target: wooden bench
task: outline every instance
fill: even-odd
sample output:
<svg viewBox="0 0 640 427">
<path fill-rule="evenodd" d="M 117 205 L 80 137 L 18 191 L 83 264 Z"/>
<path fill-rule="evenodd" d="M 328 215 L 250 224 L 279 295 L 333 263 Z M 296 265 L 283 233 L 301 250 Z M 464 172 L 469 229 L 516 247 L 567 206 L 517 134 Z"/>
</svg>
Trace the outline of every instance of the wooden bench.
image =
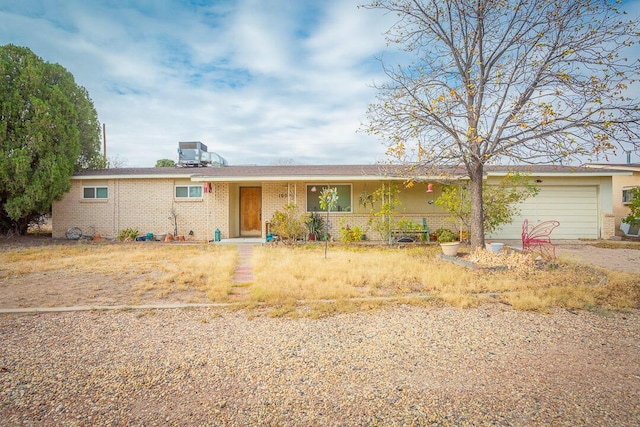
<svg viewBox="0 0 640 427">
<path fill-rule="evenodd" d="M 560 222 L 555 220 L 542 222 L 534 226 L 530 226 L 527 219 L 524 220 L 522 228 L 522 253 L 537 253 L 545 260 L 550 260 L 555 258 L 555 246 L 551 241 L 550 236 L 553 230 L 559 226 Z"/>
</svg>

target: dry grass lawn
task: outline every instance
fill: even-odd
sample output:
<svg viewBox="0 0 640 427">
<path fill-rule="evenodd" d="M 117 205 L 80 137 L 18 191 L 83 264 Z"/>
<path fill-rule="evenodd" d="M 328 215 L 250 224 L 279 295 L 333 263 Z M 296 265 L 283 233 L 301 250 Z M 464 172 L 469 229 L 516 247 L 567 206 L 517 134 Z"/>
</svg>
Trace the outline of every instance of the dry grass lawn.
<svg viewBox="0 0 640 427">
<path fill-rule="evenodd" d="M 16 288 L 18 293 L 37 292 L 75 282 L 88 288 L 99 277 L 101 281 L 100 290 L 107 293 L 111 287 L 126 285 L 141 298 L 145 295 L 168 302 L 180 301 L 197 302 L 202 300 L 178 298 L 191 292 L 209 302 L 238 302 L 240 307 L 267 307 L 272 315 L 321 316 L 337 312 L 371 309 L 386 304 L 446 304 L 462 308 L 476 306 L 488 301 L 507 304 L 522 310 L 547 311 L 555 307 L 600 310 L 626 310 L 640 307 L 640 276 L 603 270 L 560 260 L 555 268 L 535 268 L 532 261 L 515 254 L 508 256 L 512 268 L 507 270 L 469 269 L 435 257 L 440 250 L 435 245 L 402 248 L 332 246 L 325 260 L 323 248 L 318 245 L 291 247 L 254 247 L 252 262 L 255 280 L 246 284 L 234 284 L 233 279 L 234 271 L 239 261 L 237 247 L 233 246 L 199 244 L 193 245 L 144 243 L 112 244 L 79 243 L 10 249 L 0 253 L 0 290 L 6 294 Z M 44 305 L 65 305 L 58 300 L 71 297 L 62 291 L 56 293 L 56 301 L 45 301 Z M 67 293 L 77 293 L 78 288 L 68 288 Z"/>
<path fill-rule="evenodd" d="M 391 248 L 334 247 L 330 249 L 328 259 L 324 259 L 323 250 L 317 246 L 308 248 L 266 247 L 257 249 L 254 254 L 255 281 L 250 289 L 253 301 L 279 306 L 274 314 L 300 311 L 299 301 L 314 301 L 311 311 L 349 311 L 363 305 L 367 307 L 379 305 L 380 301 L 418 304 L 442 302 L 461 308 L 475 306 L 485 301 L 498 301 L 523 310 L 547 311 L 554 307 L 583 309 L 622 310 L 640 307 L 640 278 L 631 274 L 609 272 L 562 261 L 554 268 L 534 268 L 532 260 L 525 261 L 508 270 L 469 269 L 437 258 L 440 249 L 434 246 L 399 249 Z M 301 311 L 308 310 L 308 304 Z"/>
<path fill-rule="evenodd" d="M 235 248 L 209 245 L 170 245 L 147 243 L 102 244 L 79 243 L 71 245 L 50 245 L 3 251 L 0 255 L 0 286 L 7 294 L 12 286 L 22 286 L 22 292 L 46 292 L 47 288 L 65 288 L 71 293 L 94 287 L 99 281 L 101 290 L 109 291 L 110 286 L 114 289 L 126 283 L 132 294 L 141 298 L 147 293 L 153 300 L 164 299 L 170 301 L 173 296 L 182 292 L 192 292 L 196 294 L 205 294 L 209 301 L 227 301 L 233 285 L 232 278 L 238 255 Z M 60 302 L 43 301 L 42 306 L 57 306 Z M 66 297 L 63 290 L 56 292 L 58 299 Z M 99 300 L 94 305 L 101 305 Z"/>
</svg>

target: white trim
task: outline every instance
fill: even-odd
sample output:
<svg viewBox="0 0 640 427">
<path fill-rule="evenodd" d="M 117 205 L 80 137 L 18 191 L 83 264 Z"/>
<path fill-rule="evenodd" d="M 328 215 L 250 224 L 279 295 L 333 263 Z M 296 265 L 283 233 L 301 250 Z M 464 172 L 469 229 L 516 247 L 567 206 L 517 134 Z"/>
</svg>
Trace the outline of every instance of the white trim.
<svg viewBox="0 0 640 427">
<path fill-rule="evenodd" d="M 84 201 L 88 200 L 93 201 L 95 200 L 100 201 L 105 201 L 109 199 L 109 189 L 108 185 L 85 186 L 83 184 L 82 189 L 82 199 L 80 199 Z M 106 197 L 97 197 L 98 193 L 97 189 L 104 189 L 108 192 Z M 94 191 L 94 197 L 85 197 L 85 189 L 93 189 Z"/>
<path fill-rule="evenodd" d="M 306 197 L 308 193 L 308 188 L 314 186 L 318 187 L 316 193 L 319 194 L 322 187 L 343 186 L 349 186 L 350 200 L 349 211 L 331 211 L 331 213 L 341 213 L 350 214 L 354 213 L 353 198 L 353 183 L 347 182 L 306 182 L 304 188 Z M 309 213 L 314 212 L 321 212 L 326 213 L 326 210 L 310 211 L 308 209 L 309 200 L 307 198 L 305 205 L 305 212 Z"/>
<path fill-rule="evenodd" d="M 633 196 L 629 197 L 629 199 L 625 201 L 625 193 L 636 188 L 640 188 L 639 186 L 623 186 L 621 189 L 621 201 L 622 205 L 626 206 L 631 204 L 633 200 Z"/>
<path fill-rule="evenodd" d="M 330 181 L 379 181 L 384 180 L 391 181 L 406 180 L 408 177 L 399 177 L 360 175 L 314 175 L 310 176 L 302 175 L 291 176 L 285 175 L 277 176 L 251 176 L 225 177 L 191 176 L 191 180 L 195 182 L 205 181 L 220 182 L 228 182 L 233 183 L 250 181 L 271 182 L 286 182 L 291 181 L 302 182 L 323 180 L 323 182 Z"/>
<path fill-rule="evenodd" d="M 315 181 L 319 180 L 326 181 L 400 181 L 407 180 L 409 176 L 367 175 L 282 175 L 256 176 L 252 175 L 234 176 L 211 176 L 201 175 L 173 174 L 169 175 L 165 174 L 159 175 L 139 174 L 129 174 L 125 175 L 80 175 L 71 177 L 72 180 L 83 180 L 136 179 L 181 179 L 190 180 L 193 182 L 200 182 L 243 183 L 248 181 L 265 182 L 281 182 L 294 181 L 298 182 Z M 412 178 L 419 181 L 450 181 L 454 180 L 469 179 L 465 176 L 420 176 Z"/>
<path fill-rule="evenodd" d="M 174 200 L 178 201 L 193 200 L 202 200 L 204 193 L 204 189 L 202 185 L 177 184 L 174 184 L 174 190 L 173 194 Z M 187 188 L 187 197 L 181 197 L 177 195 L 177 188 Z M 191 188 L 200 188 L 200 196 L 191 196 Z"/>
<path fill-rule="evenodd" d="M 585 172 L 550 172 L 528 171 L 527 172 L 517 171 L 521 175 L 532 177 L 599 177 L 622 176 L 630 176 L 634 174 L 630 172 L 617 172 L 609 171 L 601 173 Z M 509 174 L 513 174 L 513 172 L 505 171 L 491 171 L 486 173 L 487 176 L 494 176 L 498 177 L 505 176 Z"/>
</svg>

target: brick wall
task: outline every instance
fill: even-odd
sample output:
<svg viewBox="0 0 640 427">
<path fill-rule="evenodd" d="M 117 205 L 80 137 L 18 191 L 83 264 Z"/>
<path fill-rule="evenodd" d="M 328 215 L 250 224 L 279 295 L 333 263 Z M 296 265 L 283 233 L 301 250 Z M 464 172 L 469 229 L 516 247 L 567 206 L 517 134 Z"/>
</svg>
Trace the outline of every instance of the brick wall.
<svg viewBox="0 0 640 427">
<path fill-rule="evenodd" d="M 297 207 L 296 211 L 297 215 L 303 215 L 306 211 L 307 202 L 306 197 L 306 183 L 302 182 L 297 183 L 277 182 L 266 182 L 262 184 L 263 236 L 266 236 L 266 225 L 270 220 L 275 212 L 284 210 L 285 206 L 290 203 L 294 203 Z M 369 213 L 357 203 L 359 188 L 354 188 L 353 200 L 352 204 L 356 213 L 333 212 L 329 214 L 329 233 L 335 241 L 340 239 L 340 222 L 351 227 L 358 226 L 367 234 L 367 238 L 371 240 L 380 240 L 380 235 L 374 230 L 369 227 Z M 398 212 L 395 219 L 396 221 L 402 218 L 410 219 L 422 226 L 422 219 L 426 218 L 429 230 L 434 231 L 439 228 L 449 228 L 455 231 L 458 230 L 458 226 L 452 223 L 450 217 L 444 213 L 427 214 Z M 326 223 L 326 213 L 321 213 L 323 219 Z"/>
<path fill-rule="evenodd" d="M 114 200 L 111 196 L 114 190 L 113 181 L 109 181 L 105 183 L 101 182 L 100 185 L 106 185 L 109 192 L 109 199 L 105 200 L 83 200 L 83 186 L 82 181 L 73 180 L 71 190 L 59 201 L 55 201 L 52 206 L 52 236 L 55 238 L 65 237 L 65 231 L 70 227 L 78 227 L 82 230 L 84 234 L 94 234 L 98 233 L 104 236 L 114 236 L 115 209 L 115 204 Z"/>
<path fill-rule="evenodd" d="M 222 238 L 236 237 L 237 222 L 234 218 L 238 213 L 234 203 L 238 202 L 232 198 L 232 186 L 228 183 L 211 183 L 211 192 L 203 194 L 201 199 L 179 200 L 174 198 L 174 185 L 202 185 L 185 179 L 155 178 L 156 179 L 72 180 L 72 188 L 61 201 L 54 202 L 52 215 L 53 237 L 58 238 L 64 237 L 65 230 L 70 227 L 80 227 L 86 235 L 98 233 L 107 238 L 115 238 L 122 229 L 136 228 L 142 236 L 147 233 L 174 233 L 173 211 L 176 215 L 178 234 L 197 241 L 212 240 L 216 228 L 220 230 Z M 281 210 L 289 203 L 296 203 L 298 216 L 306 213 L 306 182 L 262 182 L 262 236 L 266 236 L 266 225 L 276 211 Z M 379 234 L 368 227 L 369 215 L 367 210 L 357 204 L 362 184 L 355 183 L 352 197 L 354 213 L 334 212 L 330 214 L 329 232 L 336 240 L 341 236 L 339 231 L 341 219 L 348 226 L 360 226 L 371 240 L 380 240 Z M 456 230 L 446 215 L 440 212 L 433 213 L 432 205 L 429 214 L 398 212 L 396 219 L 409 218 L 422 226 L 422 218 L 426 218 L 430 232 L 443 227 Z M 98 185 L 108 187 L 108 200 L 87 200 L 82 198 L 83 185 L 93 186 Z M 193 231 L 193 236 L 189 237 L 189 231 Z"/>
<path fill-rule="evenodd" d="M 306 199 L 304 183 L 286 182 L 264 182 L 262 185 L 262 235 L 266 237 L 266 231 L 267 224 L 271 219 L 276 211 L 283 211 L 288 204 L 296 204 L 296 214 L 301 215 L 305 213 L 306 209 Z"/>
<path fill-rule="evenodd" d="M 603 213 L 601 220 L 601 226 L 600 239 L 612 239 L 616 234 L 616 218 L 615 214 L 611 213 Z"/>
<path fill-rule="evenodd" d="M 183 200 L 174 198 L 175 185 L 201 185 L 187 180 L 161 179 L 119 179 L 106 182 L 109 194 L 107 200 L 87 200 L 82 198 L 83 185 L 95 185 L 87 181 L 73 180 L 71 189 L 61 201 L 54 202 L 52 210 L 52 230 L 54 239 L 64 237 L 65 230 L 71 226 L 81 228 L 85 234 L 100 234 L 106 238 L 115 238 L 121 230 L 129 228 L 137 229 L 141 235 L 148 233 L 174 233 L 173 212 L 176 216 L 177 233 L 190 239 L 199 241 L 212 240 L 215 227 L 220 229 L 223 238 L 229 237 L 229 220 L 228 216 L 229 194 L 229 185 L 225 183 L 212 184 L 212 193 L 203 193 L 203 197 L 199 199 Z"/>
<path fill-rule="evenodd" d="M 229 209 L 230 201 L 230 185 L 227 183 L 214 183 L 212 186 L 212 192 L 203 196 L 208 197 L 209 225 L 206 226 L 209 232 L 209 240 L 213 240 L 213 234 L 216 228 L 220 230 L 221 234 L 221 238 L 225 239 L 232 237 L 230 227 Z"/>
</svg>

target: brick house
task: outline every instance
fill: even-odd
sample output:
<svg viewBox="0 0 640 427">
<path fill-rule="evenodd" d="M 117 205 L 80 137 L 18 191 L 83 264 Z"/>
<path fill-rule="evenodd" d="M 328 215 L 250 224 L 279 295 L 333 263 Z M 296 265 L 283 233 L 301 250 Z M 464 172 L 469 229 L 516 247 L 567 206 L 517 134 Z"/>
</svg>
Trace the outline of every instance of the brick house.
<svg viewBox="0 0 640 427">
<path fill-rule="evenodd" d="M 54 202 L 52 212 L 53 238 L 64 237 L 68 227 L 79 227 L 86 234 L 98 233 L 105 237 L 115 237 L 122 229 L 135 228 L 142 233 L 174 233 L 174 215 L 178 234 L 197 241 L 211 241 L 217 228 L 223 239 L 239 237 L 265 237 L 272 214 L 293 202 L 300 213 L 320 211 L 318 200 L 319 190 L 328 185 L 338 188 L 339 202 L 336 211 L 331 213 L 330 233 L 337 236 L 340 218 L 351 226 L 359 225 L 366 228 L 370 209 L 359 204 L 359 197 L 393 181 L 401 186 L 399 217 L 410 219 L 420 224 L 425 220 L 431 231 L 441 227 L 455 229 L 458 225 L 433 202 L 441 193 L 442 183 L 466 178 L 462 173 L 450 172 L 445 176 L 424 175 L 419 177 L 411 188 L 404 188 L 405 174 L 400 166 L 362 165 L 226 166 L 214 167 L 138 168 L 125 168 L 81 171 L 72 177 L 72 188 L 60 201 Z M 510 170 L 518 170 L 528 174 L 538 182 L 541 192 L 521 205 L 522 214 L 511 224 L 507 225 L 491 238 L 518 239 L 523 218 L 528 218 L 530 223 L 558 219 L 562 224 L 553 234 L 558 239 L 593 238 L 611 238 L 615 233 L 612 199 L 612 177 L 630 172 L 588 168 L 553 166 L 539 166 L 497 167 L 486 167 L 487 182 L 497 181 Z M 370 239 L 378 238 L 369 231 Z"/>
</svg>

